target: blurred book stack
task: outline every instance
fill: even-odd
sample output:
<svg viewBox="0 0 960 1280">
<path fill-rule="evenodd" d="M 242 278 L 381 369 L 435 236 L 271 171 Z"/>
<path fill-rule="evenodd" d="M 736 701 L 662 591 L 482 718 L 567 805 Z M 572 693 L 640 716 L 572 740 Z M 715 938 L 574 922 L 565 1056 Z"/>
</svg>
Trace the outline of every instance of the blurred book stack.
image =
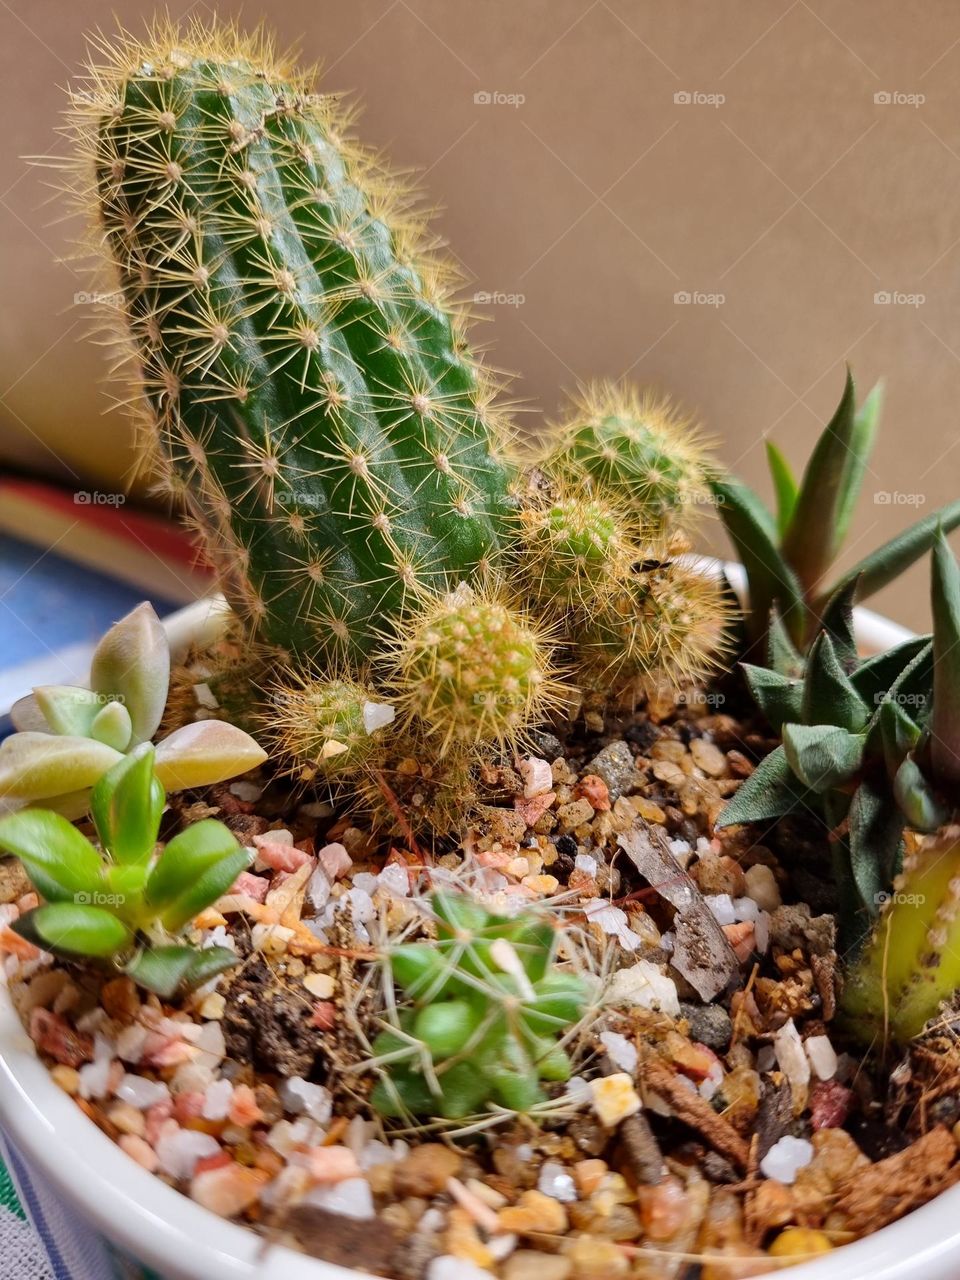
<svg viewBox="0 0 960 1280">
<path fill-rule="evenodd" d="M 151 600 L 161 617 L 211 591 L 213 575 L 199 560 L 189 537 L 171 520 L 127 506 L 122 494 L 91 491 L 72 492 L 46 483 L 0 475 L 0 726 L 12 703 L 36 684 L 86 682 L 91 648 L 110 625 L 142 600 Z"/>
</svg>

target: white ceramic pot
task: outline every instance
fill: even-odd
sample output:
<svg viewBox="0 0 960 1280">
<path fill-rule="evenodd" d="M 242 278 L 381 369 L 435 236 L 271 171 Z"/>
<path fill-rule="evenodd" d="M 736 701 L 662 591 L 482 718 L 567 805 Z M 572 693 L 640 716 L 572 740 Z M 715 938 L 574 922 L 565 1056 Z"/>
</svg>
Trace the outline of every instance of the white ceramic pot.
<svg viewBox="0 0 960 1280">
<path fill-rule="evenodd" d="M 216 1217 L 139 1167 L 102 1133 L 50 1079 L 4 990 L 0 987 L 0 1124 L 8 1163 L 26 1207 L 51 1250 L 60 1275 L 85 1280 L 362 1280 L 359 1273 L 311 1259 L 282 1246 L 267 1245 L 250 1230 Z M 817 1261 L 790 1269 L 790 1280 L 955 1280 L 960 1276 L 960 1187 L 956 1187 L 892 1226 Z M 209 602 L 189 606 L 167 622 L 175 651 L 213 625 Z M 909 633 L 875 614 L 858 609 L 858 634 L 865 650 L 878 650 L 905 638 Z"/>
</svg>

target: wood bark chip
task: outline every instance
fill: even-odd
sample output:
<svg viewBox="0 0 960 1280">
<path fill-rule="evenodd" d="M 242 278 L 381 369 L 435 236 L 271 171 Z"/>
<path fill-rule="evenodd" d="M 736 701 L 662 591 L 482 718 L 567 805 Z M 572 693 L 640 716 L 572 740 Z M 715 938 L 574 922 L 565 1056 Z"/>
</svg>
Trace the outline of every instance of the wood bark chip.
<svg viewBox="0 0 960 1280">
<path fill-rule="evenodd" d="M 948 1128 L 938 1126 L 901 1151 L 867 1168 L 859 1167 L 841 1192 L 835 1207 L 860 1234 L 866 1234 L 898 1219 L 960 1180 L 960 1164 L 957 1160 L 957 1144 Z"/>
<path fill-rule="evenodd" d="M 662 829 L 641 822 L 629 831 L 618 835 L 618 843 L 640 873 L 662 898 L 675 908 L 674 930 L 675 941 L 670 963 L 693 988 L 704 1002 L 710 1002 L 723 991 L 739 969 L 738 960 L 720 925 L 706 903 L 695 882 L 680 865 L 670 850 L 668 838 Z"/>
<path fill-rule="evenodd" d="M 710 1103 L 689 1087 L 665 1061 L 649 1053 L 642 1058 L 638 1070 L 638 1077 L 644 1086 L 654 1092 L 669 1105 L 676 1118 L 700 1134 L 709 1145 L 732 1161 L 741 1170 L 746 1170 L 749 1158 L 749 1146 L 725 1119 L 714 1111 Z"/>
</svg>

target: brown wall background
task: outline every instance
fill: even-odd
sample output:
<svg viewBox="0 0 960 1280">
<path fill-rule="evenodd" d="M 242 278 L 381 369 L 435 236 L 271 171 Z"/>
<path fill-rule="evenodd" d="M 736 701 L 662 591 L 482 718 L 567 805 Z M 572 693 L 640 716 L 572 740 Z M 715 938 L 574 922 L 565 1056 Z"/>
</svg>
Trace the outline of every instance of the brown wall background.
<svg viewBox="0 0 960 1280">
<path fill-rule="evenodd" d="M 520 372 L 516 390 L 537 413 L 552 411 L 577 378 L 627 375 L 668 389 L 702 418 L 727 461 L 767 494 L 762 443 L 768 435 L 799 465 L 840 394 L 845 360 L 864 390 L 885 374 L 888 394 L 883 430 L 851 539 L 848 561 L 924 512 L 960 494 L 960 6 L 948 0 L 550 0 L 281 0 L 266 11 L 283 44 L 300 39 L 306 57 L 324 62 L 323 88 L 357 90 L 366 104 L 363 136 L 388 150 L 397 165 L 422 169 L 430 196 L 444 207 L 438 223 L 478 290 L 517 298 L 479 307 L 494 320 L 482 332 L 496 364 Z M 139 0 L 12 0 L 3 7 L 0 73 L 0 271 L 6 287 L 0 318 L 0 462 L 94 483 L 115 477 L 130 460 L 127 426 L 100 386 L 101 356 L 81 335 L 86 316 L 73 297 L 85 284 L 63 260 L 72 230 L 22 157 L 57 150 L 54 133 L 64 85 L 81 61 L 85 31 L 112 28 L 114 11 L 135 31 L 153 8 Z M 926 625 L 926 568 L 878 597 L 879 606 L 907 625 Z M 170 13 L 211 17 L 210 5 L 174 2 Z M 257 6 L 223 3 L 220 14 L 258 19 Z M 476 101 L 483 94 L 513 96 L 513 101 Z"/>
</svg>

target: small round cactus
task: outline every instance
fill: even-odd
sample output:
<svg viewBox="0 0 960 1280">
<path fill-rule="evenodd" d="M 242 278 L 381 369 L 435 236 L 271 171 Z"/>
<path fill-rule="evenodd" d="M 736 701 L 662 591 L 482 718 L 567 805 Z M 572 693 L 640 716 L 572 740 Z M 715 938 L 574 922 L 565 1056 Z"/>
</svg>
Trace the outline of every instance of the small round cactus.
<svg viewBox="0 0 960 1280">
<path fill-rule="evenodd" d="M 442 750 L 450 744 L 510 743 L 516 741 L 526 727 L 545 716 L 558 696 L 551 659 L 551 646 L 544 632 L 529 619 L 491 594 L 481 594 L 462 584 L 458 590 L 427 602 L 408 624 L 396 645 L 393 684 L 409 721 L 416 719 L 430 737 L 442 741 Z"/>
<path fill-rule="evenodd" d="M 674 559 L 649 547 L 646 559 L 636 564 L 632 580 L 595 612 L 585 615 L 576 636 L 576 649 L 585 674 L 602 685 L 615 686 L 645 675 L 665 676 L 677 683 L 702 678 L 715 668 L 723 652 L 725 627 L 729 619 L 729 608 L 720 584 L 693 569 L 681 559 Z"/>
<path fill-rule="evenodd" d="M 518 515 L 520 548 L 517 557 L 521 585 L 549 621 L 564 621 L 570 608 L 580 606 L 593 610 L 599 602 L 624 589 L 630 577 L 634 562 L 640 557 L 639 531 L 620 505 L 603 492 L 583 493 L 583 487 L 562 479 L 550 484 L 547 493 L 536 494 L 522 504 Z"/>
<path fill-rule="evenodd" d="M 705 498 L 707 492 L 705 452 L 692 423 L 677 411 L 667 398 L 609 381 L 585 386 L 557 425 L 547 461 L 569 470 L 574 479 L 586 474 L 613 491 L 619 491 L 633 507 L 643 509 L 648 519 L 659 518 L 664 528 L 675 522 L 679 515 Z"/>
<path fill-rule="evenodd" d="M 280 757 L 289 762 L 290 771 L 305 782 L 318 777 L 331 780 L 355 773 L 370 762 L 378 749 L 381 733 L 394 719 L 394 708 L 381 700 L 367 687 L 351 679 L 335 678 L 315 678 L 290 670 L 275 683 L 270 695 L 271 711 L 269 719 Z"/>
</svg>

